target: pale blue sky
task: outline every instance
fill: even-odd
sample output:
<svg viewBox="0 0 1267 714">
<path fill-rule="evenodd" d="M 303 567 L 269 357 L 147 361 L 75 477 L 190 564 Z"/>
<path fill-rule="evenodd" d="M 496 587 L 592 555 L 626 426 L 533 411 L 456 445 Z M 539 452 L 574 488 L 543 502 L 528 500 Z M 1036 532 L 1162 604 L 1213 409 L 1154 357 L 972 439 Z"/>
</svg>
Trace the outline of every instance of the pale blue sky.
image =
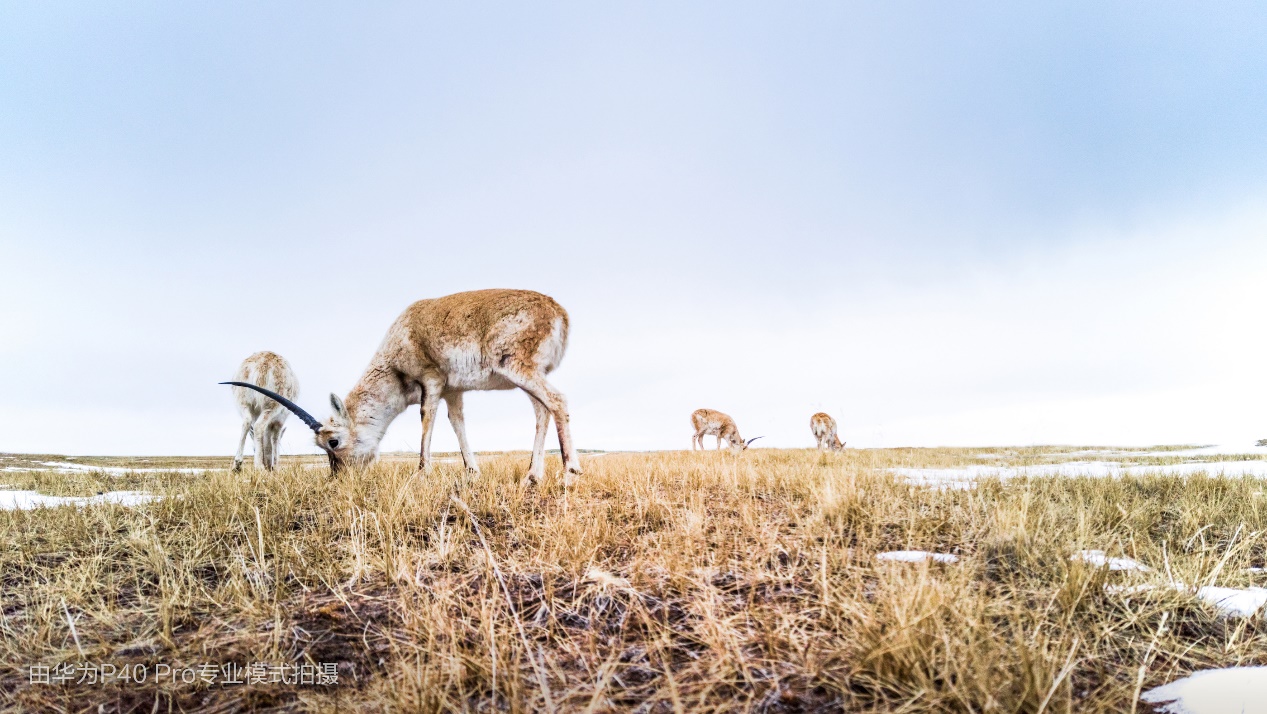
<svg viewBox="0 0 1267 714">
<path fill-rule="evenodd" d="M 569 395 L 582 448 L 678 448 L 689 444 L 688 412 L 702 405 L 734 413 L 744 431 L 777 446 L 809 445 L 808 415 L 821 408 L 836 414 L 851 445 L 1136 442 L 1267 437 L 1260 337 L 1267 266 L 1267 9 L 1252 3 L 534 3 L 530 4 L 129 3 L 0 5 L 0 450 L 84 453 L 228 453 L 237 421 L 223 380 L 249 352 L 272 348 L 290 359 L 301 379 L 302 402 L 324 417 L 325 393 L 351 387 L 392 319 L 412 300 L 482 287 L 526 287 L 555 295 L 573 315 L 573 342 L 555 380 Z M 532 414 L 523 395 L 498 392 L 473 399 L 467 413 L 476 448 L 528 448 Z M 418 424 L 413 410 L 388 433 L 387 448 L 416 448 Z M 292 423 L 286 448 L 310 450 L 308 437 Z M 454 441 L 443 423 L 437 447 Z"/>
</svg>

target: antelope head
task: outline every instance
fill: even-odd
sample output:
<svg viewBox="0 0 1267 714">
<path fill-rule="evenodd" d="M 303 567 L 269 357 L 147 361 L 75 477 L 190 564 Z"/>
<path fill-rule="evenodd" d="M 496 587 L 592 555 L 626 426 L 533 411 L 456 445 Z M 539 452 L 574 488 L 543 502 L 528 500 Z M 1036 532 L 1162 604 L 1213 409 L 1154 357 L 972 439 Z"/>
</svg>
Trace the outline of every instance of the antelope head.
<svg viewBox="0 0 1267 714">
<path fill-rule="evenodd" d="M 751 443 L 759 439 L 764 437 L 762 436 L 758 436 L 736 445 L 740 447 L 739 451 L 744 451 L 748 449 Z"/>
<path fill-rule="evenodd" d="M 327 454 L 332 474 L 337 475 L 346 465 L 367 463 L 374 458 L 376 450 L 372 448 L 368 453 L 357 449 L 356 426 L 349 416 L 342 400 L 334 394 L 330 395 L 331 406 L 334 413 L 324 425 L 290 400 L 276 393 L 250 383 L 235 381 L 227 381 L 219 384 L 238 386 L 254 390 L 276 401 L 295 415 L 314 432 L 316 444 Z"/>
</svg>

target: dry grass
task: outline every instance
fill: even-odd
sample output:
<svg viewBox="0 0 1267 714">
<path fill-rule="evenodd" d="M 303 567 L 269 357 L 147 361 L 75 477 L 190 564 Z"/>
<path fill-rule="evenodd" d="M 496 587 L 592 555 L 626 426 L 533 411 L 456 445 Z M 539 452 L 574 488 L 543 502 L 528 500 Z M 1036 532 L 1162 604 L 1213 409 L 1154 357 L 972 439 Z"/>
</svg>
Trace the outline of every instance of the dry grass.
<svg viewBox="0 0 1267 714">
<path fill-rule="evenodd" d="M 293 462 L 277 473 L 4 474 L 8 485 L 68 495 L 137 487 L 162 493 L 165 500 L 136 508 L 101 506 L 2 513 L 0 706 L 13 711 L 342 710 L 503 711 L 760 711 L 1053 712 L 1131 711 L 1139 690 L 1209 666 L 1267 664 L 1267 627 L 1262 620 L 1227 620 L 1183 592 L 1163 590 L 1130 600 L 1104 593 L 1104 583 L 1158 580 L 1162 573 L 1128 577 L 1069 562 L 1072 551 L 1094 547 L 1168 568 L 1188 583 L 1250 584 L 1246 566 L 1262 564 L 1267 515 L 1263 481 L 1169 477 L 987 481 L 968 491 L 909 487 L 882 467 L 979 463 L 987 451 L 995 463 L 1036 463 L 1063 450 L 899 450 L 821 455 L 810 451 L 752 450 L 740 459 L 725 453 L 616 454 L 584 458 L 586 475 L 570 493 L 552 476 L 537 490 L 518 484 L 527 455 L 488 457 L 482 479 L 466 483 L 454 464 L 421 479 L 403 459 L 337 478 Z M 253 661 L 338 663 L 339 685 L 30 684 L 28 667 L 76 661 L 181 665 Z M 958 553 L 956 565 L 877 564 L 875 553 L 902 548 Z"/>
</svg>

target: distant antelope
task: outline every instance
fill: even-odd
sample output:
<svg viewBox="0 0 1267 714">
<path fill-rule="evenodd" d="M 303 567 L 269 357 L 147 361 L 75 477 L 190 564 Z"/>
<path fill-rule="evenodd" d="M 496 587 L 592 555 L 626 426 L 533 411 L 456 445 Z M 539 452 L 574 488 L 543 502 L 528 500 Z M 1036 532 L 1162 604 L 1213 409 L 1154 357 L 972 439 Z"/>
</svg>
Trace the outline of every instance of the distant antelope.
<svg viewBox="0 0 1267 714">
<path fill-rule="evenodd" d="M 248 435 L 254 435 L 254 463 L 257 468 L 273 470 L 278 464 L 278 443 L 284 430 L 284 423 L 290 414 L 277 402 L 244 388 L 236 387 L 233 390 L 238 409 L 243 418 L 241 437 L 233 465 L 234 472 L 240 470 L 243 459 L 243 452 Z M 235 375 L 236 380 L 274 391 L 290 399 L 297 397 L 299 389 L 297 378 L 285 359 L 271 351 L 261 351 L 253 354 L 244 360 Z"/>
<path fill-rule="evenodd" d="M 479 467 L 467 441 L 463 416 L 463 392 L 520 388 L 529 396 L 537 419 L 534 446 L 526 481 L 537 482 L 544 475 L 544 445 L 550 418 L 555 420 L 567 485 L 582 472 L 571 437 L 565 396 L 545 380 L 547 375 L 558 366 L 565 352 L 569 327 L 568 313 L 555 300 L 543 294 L 524 290 L 492 289 L 460 293 L 413 303 L 393 323 L 362 377 L 343 400 L 331 394 L 332 415 L 324 425 L 289 400 L 251 385 L 245 385 L 276 399 L 298 416 L 315 432 L 317 445 L 327 453 L 334 474 L 347 464 L 366 464 L 376 458 L 381 440 L 389 424 L 411 404 L 421 404 L 422 428 L 419 469 L 426 470 L 431 466 L 430 444 L 438 403 L 443 398 L 468 472 L 479 473 Z"/>
<path fill-rule="evenodd" d="M 741 451 L 747 449 L 752 442 L 763 437 L 756 437 L 744 442 L 733 419 L 728 415 L 718 411 L 709 409 L 698 409 L 691 414 L 691 421 L 695 431 L 693 438 L 693 450 L 704 449 L 703 437 L 709 434 L 717 438 L 717 450 L 722 449 L 722 441 L 726 442 L 732 450 Z"/>
<path fill-rule="evenodd" d="M 837 425 L 834 419 L 826 413 L 820 412 L 813 415 L 810 422 L 812 432 L 817 442 L 817 448 L 821 450 L 840 451 L 844 449 L 845 444 L 839 438 L 837 434 Z"/>
</svg>

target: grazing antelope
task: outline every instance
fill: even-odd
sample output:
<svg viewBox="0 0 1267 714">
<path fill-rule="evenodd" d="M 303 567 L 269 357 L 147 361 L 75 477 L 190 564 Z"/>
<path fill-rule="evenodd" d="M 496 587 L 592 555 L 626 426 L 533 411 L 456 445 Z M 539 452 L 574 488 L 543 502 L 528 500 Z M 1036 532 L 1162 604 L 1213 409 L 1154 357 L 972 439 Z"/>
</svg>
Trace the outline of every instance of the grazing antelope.
<svg viewBox="0 0 1267 714">
<path fill-rule="evenodd" d="M 233 465 L 233 471 L 239 471 L 242 465 L 244 448 L 248 435 L 254 435 L 254 463 L 257 468 L 272 470 L 277 466 L 279 456 L 277 447 L 289 414 L 278 402 L 242 387 L 235 387 L 233 391 L 236 403 L 243 418 L 241 437 Z M 273 352 L 262 351 L 253 354 L 244 360 L 235 375 L 235 379 L 274 391 L 290 399 L 297 397 L 299 389 L 297 378 L 286 360 Z"/>
<path fill-rule="evenodd" d="M 717 450 L 721 449 L 724 440 L 733 451 L 745 451 L 752 442 L 763 437 L 755 437 L 745 442 L 740 435 L 734 420 L 728 415 L 718 411 L 709 409 L 698 409 L 691 414 L 691 421 L 695 431 L 693 438 L 693 450 L 704 449 L 703 437 L 707 435 L 715 436 L 717 440 Z"/>
<path fill-rule="evenodd" d="M 252 385 L 245 385 L 276 399 L 298 416 L 315 432 L 317 445 L 327 453 L 333 474 L 348 464 L 361 465 L 373 461 L 388 425 L 411 404 L 421 404 L 422 430 L 419 470 L 427 470 L 431 466 L 430 445 L 438 404 L 443 399 L 468 472 L 479 474 L 479 467 L 467 441 L 463 415 L 463 395 L 466 391 L 520 389 L 529 396 L 537 419 L 534 447 L 525 481 L 538 482 L 544 474 L 544 446 L 550 419 L 554 418 L 565 472 L 567 486 L 582 472 L 571 437 L 565 396 L 545 380 L 564 358 L 570 322 L 565 309 L 547 295 L 525 290 L 492 289 L 459 293 L 413 303 L 394 321 L 362 377 L 343 400 L 331 394 L 332 415 L 324 425 L 289 400 Z"/>
<path fill-rule="evenodd" d="M 844 449 L 845 444 L 839 438 L 837 434 L 837 426 L 835 420 L 826 413 L 820 412 L 813 415 L 810 422 L 811 430 L 817 442 L 817 448 L 821 450 L 840 451 Z"/>
</svg>

